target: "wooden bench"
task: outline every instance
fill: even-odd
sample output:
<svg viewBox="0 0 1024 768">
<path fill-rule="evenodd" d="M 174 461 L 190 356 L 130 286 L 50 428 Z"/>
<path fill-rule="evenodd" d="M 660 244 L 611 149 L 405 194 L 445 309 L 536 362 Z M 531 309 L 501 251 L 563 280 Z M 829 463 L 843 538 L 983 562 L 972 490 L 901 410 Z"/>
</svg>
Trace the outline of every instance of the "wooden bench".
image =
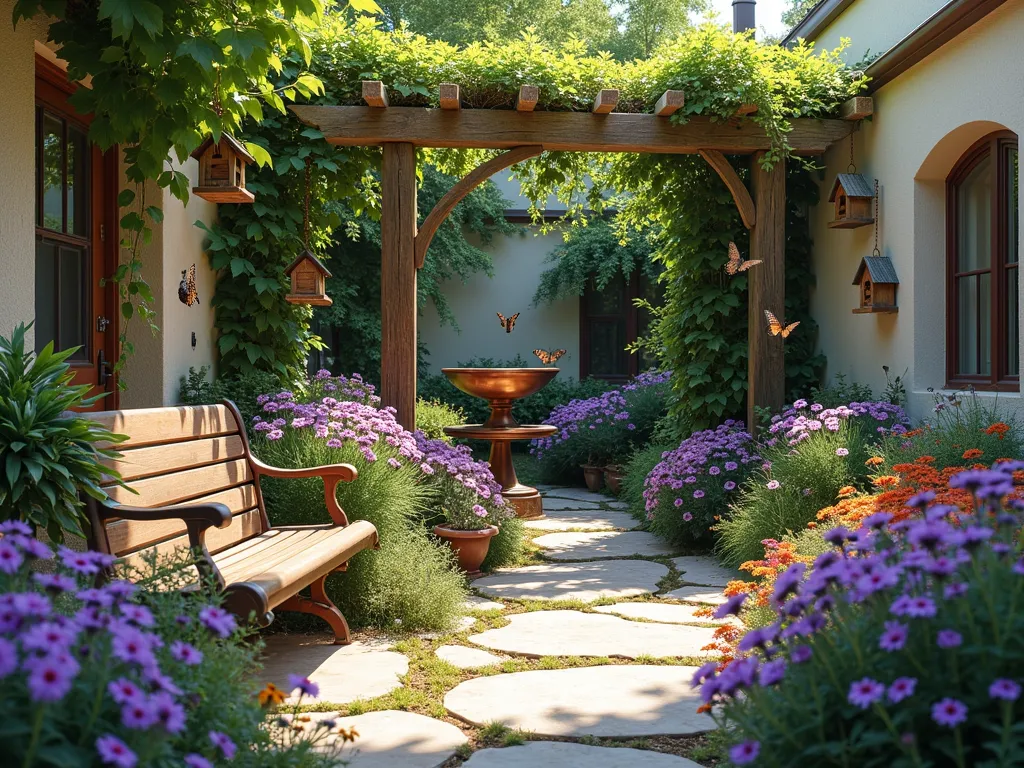
<svg viewBox="0 0 1024 768">
<path fill-rule="evenodd" d="M 376 528 L 366 520 L 349 523 L 335 496 L 338 482 L 356 480 L 357 469 L 347 464 L 297 469 L 271 468 L 252 455 L 241 417 L 233 403 L 226 401 L 222 405 L 160 408 L 101 412 L 90 416 L 114 433 L 128 435 L 128 440 L 116 447 L 122 457 L 105 461 L 108 467 L 116 470 L 135 493 L 112 483 L 104 487 L 110 498 L 106 502 L 86 501 L 91 524 L 90 546 L 133 564 L 142 564 L 144 552 L 170 553 L 180 546 L 195 549 L 197 569 L 204 578 L 212 575 L 225 594 L 225 607 L 244 620 L 253 617 L 260 626 L 271 624 L 274 609 L 291 610 L 317 615 L 329 624 L 339 645 L 350 642 L 347 621 L 325 593 L 326 576 L 344 570 L 350 557 L 362 550 L 379 547 Z M 264 507 L 260 483 L 262 478 L 323 478 L 326 509 L 333 522 L 319 525 L 271 526 Z M 310 597 L 298 594 L 308 586 Z"/>
</svg>

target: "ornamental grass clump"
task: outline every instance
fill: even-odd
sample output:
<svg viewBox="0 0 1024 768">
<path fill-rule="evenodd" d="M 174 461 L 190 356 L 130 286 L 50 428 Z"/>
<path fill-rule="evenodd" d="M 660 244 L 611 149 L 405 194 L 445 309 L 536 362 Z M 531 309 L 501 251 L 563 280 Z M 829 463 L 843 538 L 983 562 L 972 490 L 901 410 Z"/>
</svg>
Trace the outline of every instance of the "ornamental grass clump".
<svg viewBox="0 0 1024 768">
<path fill-rule="evenodd" d="M 297 402 L 291 391 L 261 398 L 264 414 L 253 426 L 255 450 L 262 460 L 283 467 L 306 467 L 350 462 L 360 473 L 355 481 L 337 485 L 337 500 L 351 520 L 368 519 L 380 532 L 381 550 L 362 552 L 353 558 L 346 573 L 332 577 L 328 582 L 329 594 L 353 625 L 413 629 L 444 629 L 450 627 L 460 614 L 466 590 L 449 551 L 435 544 L 424 525 L 423 514 L 430 509 L 432 489 L 424 480 L 423 455 L 414 437 L 396 421 L 393 408 L 380 409 L 372 386 L 358 378 L 332 377 L 325 372 L 315 377 L 311 391 L 316 399 L 306 403 Z M 327 523 L 323 484 L 318 479 L 281 481 L 267 478 L 263 483 L 264 498 L 271 521 L 286 524 Z"/>
<path fill-rule="evenodd" d="M 887 512 L 864 518 L 856 532 L 840 526 L 825 534 L 833 548 L 816 558 L 811 569 L 797 562 L 776 578 L 770 602 L 776 615 L 772 624 L 748 632 L 737 646 L 740 655 L 724 668 L 709 663 L 694 677 L 703 699 L 731 741 L 730 755 L 734 764 L 766 766 L 1006 766 L 1024 763 L 1021 688 L 1024 653 L 1024 563 L 1019 533 L 1024 517 L 1020 500 L 1007 500 L 1023 462 L 1004 462 L 989 469 L 964 471 L 950 479 L 950 487 L 968 491 L 974 498 L 975 515 L 934 502 L 934 492 L 923 492 L 911 501 L 922 515 L 895 524 Z M 720 617 L 741 610 L 746 598 L 738 594 L 719 610 Z"/>
<path fill-rule="evenodd" d="M 271 768 L 326 768 L 337 763 L 338 751 L 326 739 L 333 726 L 313 727 L 304 738 L 295 738 L 268 719 L 256 695 L 260 644 L 244 642 L 248 631 L 220 606 L 216 595 L 185 594 L 178 589 L 194 582 L 194 568 L 184 558 L 133 571 L 133 583 L 114 579 L 96 587 L 96 575 L 113 564 L 113 557 L 99 552 L 77 552 L 61 547 L 56 554 L 33 537 L 30 527 L 16 520 L 0 525 L 0 676 L 4 688 L 0 700 L 0 740 L 4 766 L 113 766 L 117 768 L 172 766 L 203 768 L 226 765 Z M 302 677 L 293 677 L 294 688 L 312 685 Z"/>
<path fill-rule="evenodd" d="M 786 534 L 802 531 L 822 507 L 833 503 L 843 487 L 865 485 L 872 469 L 864 463 L 871 457 L 869 446 L 882 434 L 905 432 L 907 418 L 899 406 L 881 402 L 855 403 L 830 409 L 799 399 L 790 409 L 772 419 L 767 438 L 758 451 L 764 462 L 746 481 L 727 518 L 719 524 L 720 550 L 724 560 L 734 566 L 761 557 L 765 539 L 782 539 Z"/>
<path fill-rule="evenodd" d="M 749 433 L 744 430 L 742 423 L 729 420 L 716 429 L 696 432 L 671 451 L 666 452 L 644 481 L 643 495 L 645 515 L 650 524 L 651 530 L 676 545 L 705 547 L 713 544 L 713 528 L 718 517 L 727 507 L 730 500 L 755 465 L 761 461 Z"/>
</svg>

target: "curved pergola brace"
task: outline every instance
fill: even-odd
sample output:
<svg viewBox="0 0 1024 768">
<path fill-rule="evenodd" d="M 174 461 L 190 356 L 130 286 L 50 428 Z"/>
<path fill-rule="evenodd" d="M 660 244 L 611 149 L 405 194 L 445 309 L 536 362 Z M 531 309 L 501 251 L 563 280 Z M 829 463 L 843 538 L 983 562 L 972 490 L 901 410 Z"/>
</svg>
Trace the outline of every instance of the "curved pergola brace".
<svg viewBox="0 0 1024 768">
<path fill-rule="evenodd" d="M 716 150 L 700 150 L 699 154 L 718 174 L 732 194 L 744 225 L 748 229 L 752 229 L 756 222 L 756 208 L 749 191 L 729 161 L 722 153 Z"/>
<path fill-rule="evenodd" d="M 467 196 L 470 192 L 496 173 L 517 163 L 541 154 L 543 147 L 539 145 L 531 145 L 512 148 L 478 166 L 452 187 L 438 202 L 419 228 L 415 240 L 415 269 L 422 268 L 429 245 L 438 228 L 460 201 Z"/>
</svg>

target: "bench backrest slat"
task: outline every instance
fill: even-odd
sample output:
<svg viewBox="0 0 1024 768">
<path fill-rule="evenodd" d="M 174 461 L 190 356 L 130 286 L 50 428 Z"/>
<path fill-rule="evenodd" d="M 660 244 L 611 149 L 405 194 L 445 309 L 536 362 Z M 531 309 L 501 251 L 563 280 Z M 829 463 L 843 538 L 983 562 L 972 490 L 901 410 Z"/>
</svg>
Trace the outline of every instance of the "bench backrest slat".
<svg viewBox="0 0 1024 768">
<path fill-rule="evenodd" d="M 132 491 L 109 482 L 104 487 L 114 503 L 146 508 L 216 502 L 225 504 L 233 512 L 232 524 L 224 529 L 209 529 L 206 539 L 208 549 L 214 553 L 265 531 L 265 519 L 240 427 L 230 409 L 223 405 L 158 408 L 102 412 L 91 416 L 112 432 L 127 435 L 129 440 L 114 447 L 122 456 L 104 461 L 106 467 L 119 472 Z M 151 522 L 115 519 L 108 521 L 103 532 L 108 549 L 112 554 L 140 563 L 147 552 L 169 553 L 179 546 L 188 546 L 185 526 L 179 519 Z"/>
</svg>

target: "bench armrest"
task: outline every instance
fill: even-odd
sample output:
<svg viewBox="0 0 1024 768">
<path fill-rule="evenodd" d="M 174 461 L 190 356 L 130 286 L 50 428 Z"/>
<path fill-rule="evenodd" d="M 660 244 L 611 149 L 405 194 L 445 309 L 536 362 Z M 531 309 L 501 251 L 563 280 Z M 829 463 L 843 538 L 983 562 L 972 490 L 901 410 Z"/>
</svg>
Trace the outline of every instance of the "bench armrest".
<svg viewBox="0 0 1024 768">
<path fill-rule="evenodd" d="M 288 469 L 275 467 L 265 464 L 250 453 L 250 461 L 252 469 L 258 479 L 264 476 L 285 479 L 302 479 L 318 477 L 323 479 L 325 494 L 325 502 L 329 513 L 334 523 L 339 526 L 349 525 L 347 516 L 337 501 L 336 494 L 337 485 L 341 482 L 353 482 L 358 476 L 358 471 L 354 466 L 347 464 L 339 464 L 316 467 Z"/>
<path fill-rule="evenodd" d="M 224 587 L 224 581 L 208 551 L 205 541 L 206 530 L 213 527 L 225 528 L 230 525 L 232 518 L 231 510 L 224 504 L 216 502 L 189 505 L 157 507 L 148 508 L 117 504 L 109 501 L 97 505 L 99 518 L 103 521 L 113 518 L 149 522 L 178 519 L 185 523 L 191 549 L 198 552 L 196 566 L 203 577 L 214 576 L 220 589 Z"/>
</svg>

